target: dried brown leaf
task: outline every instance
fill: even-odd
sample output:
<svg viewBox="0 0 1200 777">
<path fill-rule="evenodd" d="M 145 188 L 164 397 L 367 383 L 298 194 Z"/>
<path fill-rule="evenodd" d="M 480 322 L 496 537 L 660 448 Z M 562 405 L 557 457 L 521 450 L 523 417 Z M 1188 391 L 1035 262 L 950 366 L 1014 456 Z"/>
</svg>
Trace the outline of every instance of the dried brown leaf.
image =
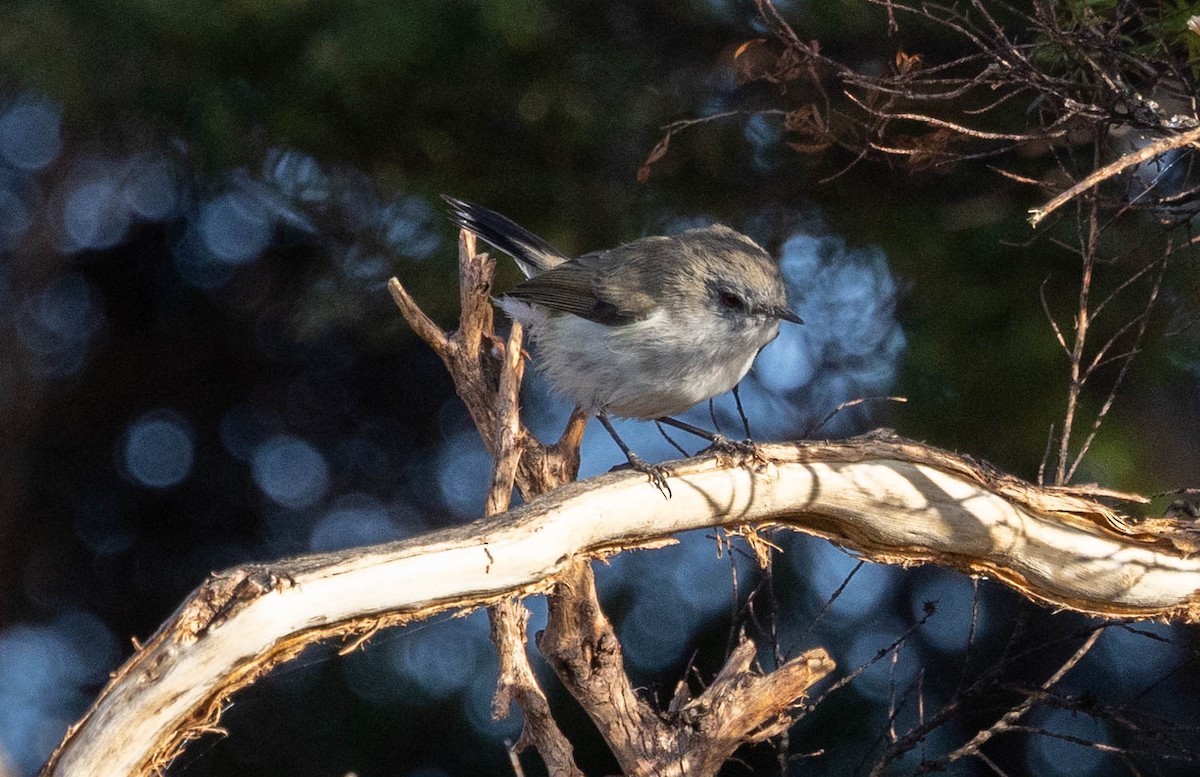
<svg viewBox="0 0 1200 777">
<path fill-rule="evenodd" d="M 656 145 L 651 151 L 643 164 L 639 169 L 637 173 L 637 179 L 639 183 L 644 183 L 649 179 L 651 171 L 651 166 L 665 156 L 668 150 L 671 137 L 671 133 L 668 132 Z"/>
<path fill-rule="evenodd" d="M 895 67 L 897 74 L 903 75 L 913 73 L 919 71 L 923 66 L 923 55 L 919 54 L 910 55 L 902 51 L 897 51 L 895 59 Z"/>
<path fill-rule="evenodd" d="M 733 55 L 733 63 L 736 74 L 736 80 L 738 84 L 744 84 L 751 81 L 762 79 L 773 80 L 773 76 L 779 67 L 779 57 L 771 48 L 765 39 L 760 38 L 747 41 L 738 46 Z"/>
<path fill-rule="evenodd" d="M 811 134 L 822 133 L 826 130 L 824 119 L 816 105 L 808 104 L 787 113 L 785 117 L 785 130 L 791 132 L 799 132 Z"/>
</svg>

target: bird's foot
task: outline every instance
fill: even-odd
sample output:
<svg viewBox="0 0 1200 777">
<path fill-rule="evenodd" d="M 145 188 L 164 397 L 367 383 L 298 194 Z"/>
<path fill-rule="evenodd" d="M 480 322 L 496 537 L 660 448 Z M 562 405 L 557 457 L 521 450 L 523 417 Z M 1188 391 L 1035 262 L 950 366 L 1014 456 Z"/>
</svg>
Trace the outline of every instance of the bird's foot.
<svg viewBox="0 0 1200 777">
<path fill-rule="evenodd" d="M 732 440 L 718 433 L 713 436 L 711 444 L 707 450 L 719 453 L 736 454 L 744 456 L 759 457 L 758 447 L 753 441 L 748 439 L 739 441 Z"/>
<path fill-rule="evenodd" d="M 630 452 L 627 457 L 629 463 L 612 468 L 616 470 L 628 468 L 647 475 L 651 483 L 658 489 L 665 499 L 670 499 L 672 495 L 671 490 L 666 478 L 667 474 L 666 468 L 660 465 L 649 464 L 636 454 Z"/>
</svg>

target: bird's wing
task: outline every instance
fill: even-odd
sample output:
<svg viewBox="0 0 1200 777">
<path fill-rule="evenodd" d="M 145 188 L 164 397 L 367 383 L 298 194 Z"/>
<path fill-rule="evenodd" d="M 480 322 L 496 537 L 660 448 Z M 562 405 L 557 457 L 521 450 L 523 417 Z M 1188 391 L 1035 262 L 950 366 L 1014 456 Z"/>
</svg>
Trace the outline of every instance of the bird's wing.
<svg viewBox="0 0 1200 777">
<path fill-rule="evenodd" d="M 568 261 L 524 281 L 504 296 L 536 304 L 554 311 L 570 314 L 610 326 L 632 323 L 648 316 L 656 303 L 648 294 L 627 290 L 640 288 L 619 282 L 624 269 L 615 250 L 586 255 Z"/>
</svg>

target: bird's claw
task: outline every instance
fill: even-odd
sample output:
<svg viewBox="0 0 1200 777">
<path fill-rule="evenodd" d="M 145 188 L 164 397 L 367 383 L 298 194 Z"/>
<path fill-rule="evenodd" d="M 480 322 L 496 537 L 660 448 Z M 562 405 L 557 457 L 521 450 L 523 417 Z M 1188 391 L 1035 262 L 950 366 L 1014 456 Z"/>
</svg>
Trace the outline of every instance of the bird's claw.
<svg viewBox="0 0 1200 777">
<path fill-rule="evenodd" d="M 631 453 L 627 456 L 628 462 L 627 467 L 648 476 L 651 483 L 658 489 L 665 499 L 671 499 L 672 493 L 667 478 L 667 470 L 660 465 L 649 464 L 636 454 Z"/>
<path fill-rule="evenodd" d="M 715 434 L 711 444 L 707 450 L 720 453 L 735 454 L 739 454 L 745 456 L 758 457 L 758 450 L 757 446 L 753 441 L 748 439 L 740 441 L 732 440 L 720 434 Z"/>
</svg>

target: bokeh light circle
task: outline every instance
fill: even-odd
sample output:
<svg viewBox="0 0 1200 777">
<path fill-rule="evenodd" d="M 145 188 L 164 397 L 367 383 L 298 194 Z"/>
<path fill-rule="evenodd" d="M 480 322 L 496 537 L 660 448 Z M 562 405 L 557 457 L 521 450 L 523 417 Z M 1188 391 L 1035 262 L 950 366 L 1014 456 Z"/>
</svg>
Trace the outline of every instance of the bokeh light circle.
<svg viewBox="0 0 1200 777">
<path fill-rule="evenodd" d="M 253 481 L 270 499 L 281 506 L 291 508 L 303 508 L 313 504 L 324 496 L 329 486 L 329 471 L 325 456 L 311 444 L 306 441 L 290 435 L 276 435 L 266 440 L 255 449 L 251 462 Z"/>
<path fill-rule="evenodd" d="M 20 100 L 0 116 L 0 156 L 15 167 L 28 171 L 36 171 L 44 168 L 54 161 L 61 149 L 61 138 L 60 134 L 61 112 L 58 106 L 47 99 L 33 97 Z"/>
<path fill-rule="evenodd" d="M 148 488 L 163 489 L 174 486 L 185 480 L 191 471 L 194 460 L 194 435 L 189 423 L 180 414 L 167 410 L 157 410 L 142 414 L 130 426 L 126 432 L 123 451 L 125 471 L 137 483 Z"/>
<path fill-rule="evenodd" d="M 239 192 L 229 192 L 204 205 L 199 215 L 199 231 L 207 248 L 218 260 L 234 265 L 247 263 L 255 259 L 268 245 L 271 239 L 271 224 L 267 213 L 252 197 Z"/>
</svg>

